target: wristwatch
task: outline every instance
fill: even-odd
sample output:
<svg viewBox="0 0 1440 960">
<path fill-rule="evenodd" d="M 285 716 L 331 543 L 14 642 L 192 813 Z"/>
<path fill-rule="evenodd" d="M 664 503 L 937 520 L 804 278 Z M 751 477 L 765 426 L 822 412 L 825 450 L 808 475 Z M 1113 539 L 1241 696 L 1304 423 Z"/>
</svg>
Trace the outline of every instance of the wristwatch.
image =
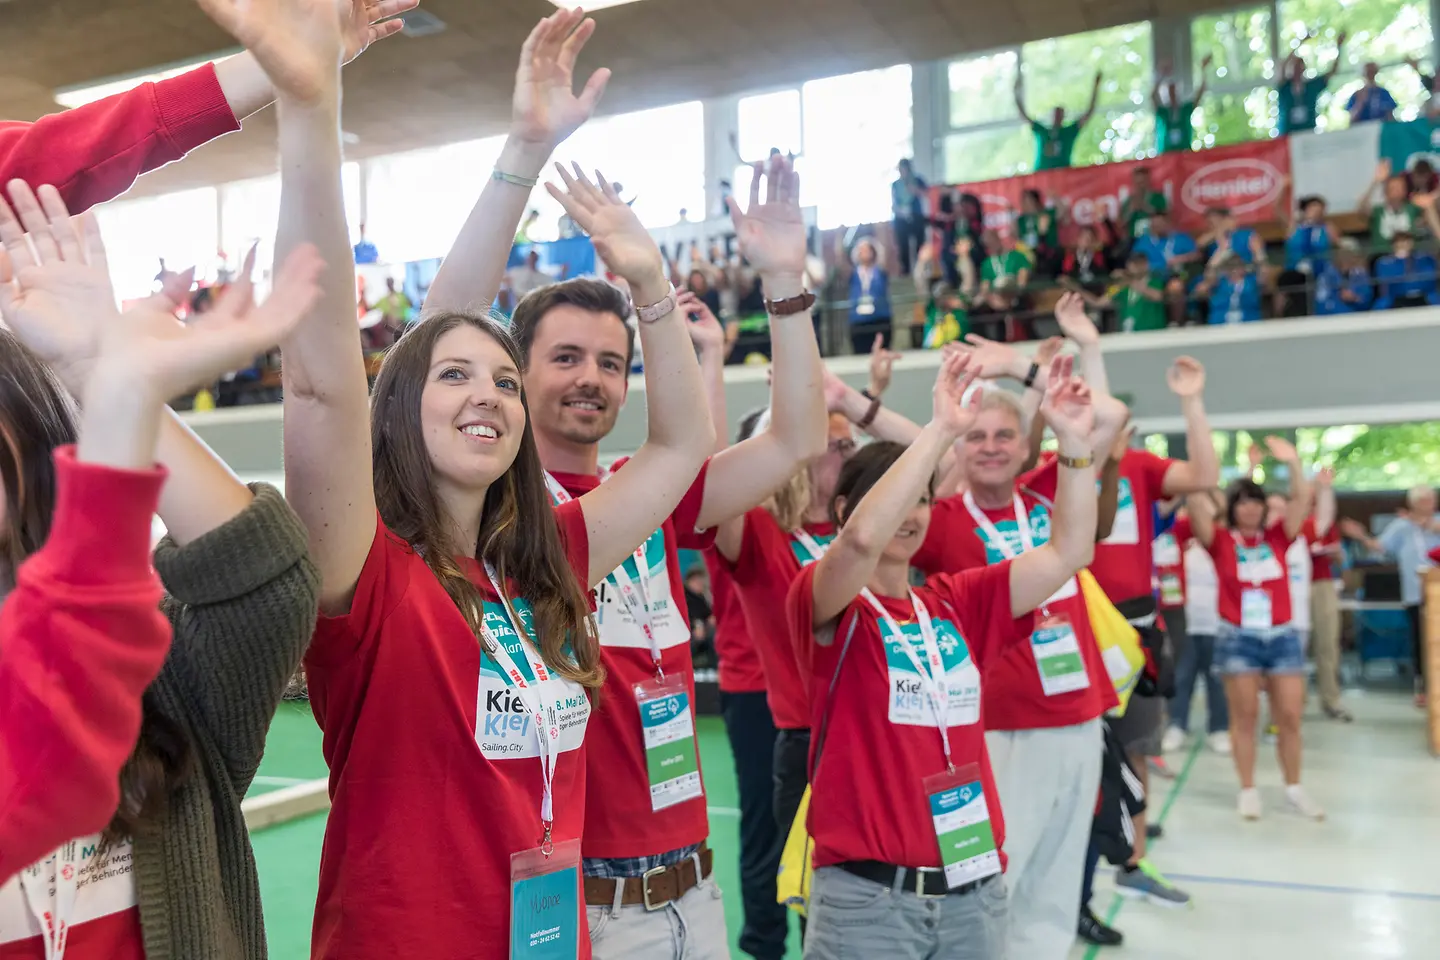
<svg viewBox="0 0 1440 960">
<path fill-rule="evenodd" d="M 1094 462 L 1093 456 L 1071 457 L 1057 453 L 1056 459 L 1058 464 L 1065 467 L 1077 469 L 1081 469 L 1093 466 Z"/>
<path fill-rule="evenodd" d="M 635 309 L 637 320 L 641 323 L 652 323 L 673 312 L 677 305 L 675 288 L 672 283 L 666 296 L 656 303 L 645 306 L 636 305 Z"/>
<path fill-rule="evenodd" d="M 807 312 L 811 309 L 816 301 L 816 295 L 808 291 L 793 297 L 778 300 L 766 299 L 763 303 L 768 314 L 775 317 L 782 317 Z"/>
<path fill-rule="evenodd" d="M 1024 388 L 1031 388 L 1035 386 L 1035 382 L 1039 372 L 1040 368 L 1038 363 L 1032 362 L 1028 372 L 1023 381 Z"/>
</svg>

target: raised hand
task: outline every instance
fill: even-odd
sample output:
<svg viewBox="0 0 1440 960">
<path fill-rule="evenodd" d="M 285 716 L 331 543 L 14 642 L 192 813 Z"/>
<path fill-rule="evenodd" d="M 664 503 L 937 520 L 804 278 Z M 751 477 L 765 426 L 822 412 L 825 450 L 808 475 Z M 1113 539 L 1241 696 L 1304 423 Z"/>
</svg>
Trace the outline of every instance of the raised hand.
<svg viewBox="0 0 1440 960">
<path fill-rule="evenodd" d="M 1045 395 L 1040 407 L 1040 413 L 1062 444 L 1073 445 L 1087 445 L 1094 428 L 1094 413 L 1090 389 L 1082 379 L 1073 375 L 1074 357 L 1060 357 L 1051 365 L 1047 380 Z"/>
<path fill-rule="evenodd" d="M 971 354 L 970 365 L 981 379 L 996 379 L 1006 376 L 1015 376 L 1023 363 L 1016 351 L 1008 345 L 990 340 L 972 332 L 966 335 L 964 339 L 969 348 L 966 352 Z"/>
<path fill-rule="evenodd" d="M 250 52 L 265 71 L 279 96 L 304 104 L 319 102 L 337 94 L 342 56 L 347 50 L 347 36 L 356 17 L 351 0 L 195 0 L 206 13 Z"/>
<path fill-rule="evenodd" d="M 1083 347 L 1098 344 L 1100 333 L 1086 311 L 1084 298 L 1077 293 L 1071 292 L 1063 295 L 1055 308 L 1054 315 L 1064 334 L 1078 345 Z"/>
<path fill-rule="evenodd" d="M 692 342 L 702 355 L 707 354 L 720 355 L 724 352 L 725 333 L 723 327 L 705 302 L 688 289 L 677 293 L 677 308 L 690 319 L 687 326 Z"/>
<path fill-rule="evenodd" d="M 885 348 L 883 335 L 877 333 L 872 345 L 869 360 L 869 378 L 868 389 L 872 397 L 879 397 L 889 388 L 893 375 L 893 364 L 902 354 Z"/>
<path fill-rule="evenodd" d="M 665 284 L 664 260 L 655 242 L 631 208 L 621 201 L 611 184 L 597 171 L 593 185 L 576 163 L 573 175 L 557 162 L 556 168 L 565 184 L 566 191 L 547 181 L 546 188 L 589 237 L 606 265 L 633 287 L 648 283 L 652 286 Z"/>
<path fill-rule="evenodd" d="M 522 48 L 513 97 L 511 135 L 520 140 L 553 150 L 591 117 L 612 75 L 603 67 L 593 73 L 578 96 L 574 92 L 574 69 L 579 55 L 596 27 L 579 8 L 572 11 L 561 10 L 545 18 L 534 28 Z"/>
<path fill-rule="evenodd" d="M 344 22 L 343 63 L 349 63 L 376 42 L 399 33 L 405 24 L 397 16 L 418 7 L 419 0 L 349 0 L 349 9 Z"/>
<path fill-rule="evenodd" d="M 963 436 L 975 422 L 979 412 L 979 392 L 974 392 L 966 400 L 966 394 L 977 378 L 976 370 L 970 368 L 970 357 L 968 351 L 952 351 L 943 356 L 933 392 L 933 420 L 955 437 Z"/>
<path fill-rule="evenodd" d="M 1264 447 L 1259 443 L 1252 443 L 1248 449 L 1247 454 L 1247 458 L 1250 468 L 1250 474 L 1253 475 L 1258 468 L 1263 464 L 1266 454 Z"/>
<path fill-rule="evenodd" d="M 822 388 L 828 413 L 844 412 L 845 402 L 851 391 L 850 387 L 846 384 L 826 366 L 822 366 Z"/>
<path fill-rule="evenodd" d="M 741 253 L 762 277 L 801 277 L 806 267 L 806 231 L 799 204 L 800 183 L 791 161 L 776 154 L 766 163 L 756 162 L 753 167 L 748 210 L 742 210 L 733 195 L 726 198 Z M 766 182 L 766 197 L 762 203 L 760 195 L 762 173 Z"/>
<path fill-rule="evenodd" d="M 1314 478 L 1315 483 L 1318 487 L 1325 488 L 1333 487 L 1335 475 L 1334 468 L 1326 467 L 1316 471 Z"/>
<path fill-rule="evenodd" d="M 1122 460 L 1129 447 L 1135 432 L 1134 424 L 1128 424 L 1116 434 L 1116 436 L 1110 451 L 1110 459 L 1118 463 Z"/>
<path fill-rule="evenodd" d="M 1199 361 L 1187 356 L 1181 356 L 1176 359 L 1167 371 L 1166 377 L 1169 388 L 1178 398 L 1199 397 L 1203 392 L 1206 380 L 1205 368 Z"/>
<path fill-rule="evenodd" d="M 1293 444 L 1277 436 L 1267 435 L 1264 439 L 1265 445 L 1272 457 L 1279 462 L 1287 464 L 1293 464 L 1299 461 L 1298 453 Z"/>
<path fill-rule="evenodd" d="M 1037 350 L 1035 362 L 1045 371 L 1059 354 L 1065 342 L 1065 338 L 1057 336 L 1052 336 L 1043 341 Z"/>
</svg>

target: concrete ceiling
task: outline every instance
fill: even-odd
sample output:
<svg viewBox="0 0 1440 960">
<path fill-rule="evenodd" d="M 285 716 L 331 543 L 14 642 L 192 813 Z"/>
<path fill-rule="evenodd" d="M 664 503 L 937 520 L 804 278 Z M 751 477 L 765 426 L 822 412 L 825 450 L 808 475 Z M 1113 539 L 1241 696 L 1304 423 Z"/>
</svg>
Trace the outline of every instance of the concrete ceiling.
<svg viewBox="0 0 1440 960">
<path fill-rule="evenodd" d="M 1216 0 L 1013 0 L 998 7 L 972 0 L 642 0 L 595 13 L 599 28 L 580 64 L 583 72 L 606 65 L 615 72 L 601 112 L 616 113 L 913 61 L 919 61 L 1156 17 L 1184 15 L 1216 7 Z M 399 36 L 375 47 L 346 70 L 344 129 L 359 138 L 346 151 L 354 159 L 492 135 L 505 130 L 518 47 L 537 20 L 555 8 L 548 0 L 422 0 L 423 8 L 446 24 L 444 31 L 424 37 Z M 55 111 L 54 90 L 146 71 L 230 49 L 234 43 L 189 0 L 0 0 L 0 118 L 27 120 Z M 140 192 L 150 193 L 264 175 L 275 170 L 274 127 L 269 111 L 250 119 L 243 130 L 144 180 Z"/>
</svg>

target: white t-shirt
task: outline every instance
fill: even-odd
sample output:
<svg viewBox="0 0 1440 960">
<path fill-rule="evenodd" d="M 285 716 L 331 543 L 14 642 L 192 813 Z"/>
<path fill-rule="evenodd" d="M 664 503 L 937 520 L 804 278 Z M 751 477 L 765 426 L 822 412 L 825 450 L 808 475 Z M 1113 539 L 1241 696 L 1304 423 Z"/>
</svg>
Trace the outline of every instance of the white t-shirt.
<svg viewBox="0 0 1440 960">
<path fill-rule="evenodd" d="M 1192 540 L 1184 553 L 1184 564 L 1186 579 L 1186 609 L 1187 629 L 1190 634 L 1214 636 L 1218 631 L 1219 624 L 1218 603 L 1218 579 L 1212 558 L 1206 549 L 1196 540 Z"/>
<path fill-rule="evenodd" d="M 1310 600 L 1312 577 L 1312 561 L 1308 539 L 1302 534 L 1291 545 L 1286 554 L 1286 562 L 1291 595 L 1291 608 L 1292 616 L 1290 625 L 1302 633 L 1311 630 Z"/>
</svg>

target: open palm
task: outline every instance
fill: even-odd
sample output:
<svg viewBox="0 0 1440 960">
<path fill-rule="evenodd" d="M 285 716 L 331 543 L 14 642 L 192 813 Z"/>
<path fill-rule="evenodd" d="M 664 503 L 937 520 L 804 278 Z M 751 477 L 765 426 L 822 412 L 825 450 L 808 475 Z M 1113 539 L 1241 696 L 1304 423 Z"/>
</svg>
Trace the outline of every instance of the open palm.
<svg viewBox="0 0 1440 960">
<path fill-rule="evenodd" d="M 776 154 L 766 163 L 754 163 L 748 210 L 742 211 L 734 197 L 727 197 L 727 203 L 735 229 L 741 253 L 760 275 L 801 275 L 806 268 L 806 231 L 799 204 L 799 177 L 788 158 Z M 760 197 L 762 173 L 766 182 L 766 197 L 762 204 Z"/>
<path fill-rule="evenodd" d="M 970 354 L 965 351 L 955 351 L 946 354 L 942 360 L 934 389 L 933 402 L 933 419 L 944 427 L 946 431 L 958 437 L 966 433 L 974 423 L 979 413 L 979 392 L 972 393 L 967 401 L 966 395 L 976 380 L 977 370 L 972 368 Z"/>
<path fill-rule="evenodd" d="M 403 20 L 390 19 L 416 8 L 420 0 L 349 0 L 344 22 L 343 47 L 343 62 L 349 63 L 376 42 L 399 33 L 404 27 Z"/>
<path fill-rule="evenodd" d="M 1046 422 L 1059 439 L 1076 443 L 1086 442 L 1094 430 L 1094 411 L 1090 389 L 1080 378 L 1073 376 L 1074 357 L 1061 356 L 1051 364 L 1045 392 L 1040 411 Z"/>
<path fill-rule="evenodd" d="M 512 134 L 524 141 L 548 146 L 552 149 L 568 137 L 592 115 L 608 83 L 611 71 L 602 68 L 592 75 L 578 96 L 573 92 L 574 70 L 579 55 L 596 27 L 579 9 L 573 11 L 561 10 L 540 21 L 522 47 L 512 106 Z"/>
<path fill-rule="evenodd" d="M 573 166 L 573 175 L 557 162 L 556 168 L 567 189 L 562 190 L 551 182 L 546 184 L 547 189 L 591 239 L 598 253 L 608 267 L 631 284 L 664 274 L 664 260 L 654 240 L 640 222 L 633 210 L 621 200 L 611 184 L 597 171 L 595 184 L 588 179 L 577 164 Z"/>
<path fill-rule="evenodd" d="M 351 0 L 197 0 L 198 5 L 220 26 L 228 32 L 254 56 L 266 73 L 278 93 L 299 102 L 310 103 L 318 101 L 336 88 L 343 53 L 347 53 L 346 30 L 356 19 Z"/>
</svg>

